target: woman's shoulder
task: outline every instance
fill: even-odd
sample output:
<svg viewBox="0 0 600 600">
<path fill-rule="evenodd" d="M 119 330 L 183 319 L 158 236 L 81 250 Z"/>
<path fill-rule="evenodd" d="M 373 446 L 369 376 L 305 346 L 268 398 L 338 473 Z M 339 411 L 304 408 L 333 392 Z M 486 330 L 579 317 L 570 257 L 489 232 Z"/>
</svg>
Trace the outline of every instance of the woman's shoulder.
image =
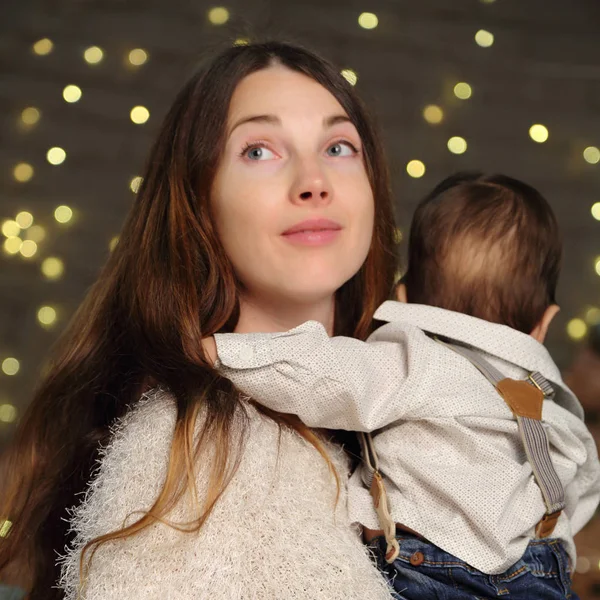
<svg viewBox="0 0 600 600">
<path fill-rule="evenodd" d="M 249 403 L 241 402 L 234 430 L 238 427 L 241 452 L 234 475 L 198 532 L 185 533 L 158 522 L 130 538 L 115 541 L 97 549 L 86 585 L 86 600 L 144 599 L 205 597 L 207 587 L 215 600 L 253 597 L 274 598 L 284 593 L 289 598 L 326 597 L 330 599 L 389 598 L 384 582 L 371 563 L 346 514 L 345 491 L 346 466 L 338 448 L 325 444 L 327 451 L 339 470 L 341 492 L 336 505 L 336 484 L 327 464 L 314 447 L 295 432 L 279 425 Z M 80 548 L 92 538 L 120 528 L 127 516 L 148 508 L 163 485 L 176 415 L 175 402 L 169 393 L 159 390 L 147 395 L 116 427 L 110 447 L 106 449 L 97 474 L 82 504 L 73 514 L 72 527 L 77 536 L 74 548 L 64 559 L 62 584 L 69 600 L 77 597 Z M 207 474 L 212 458 L 201 454 L 197 466 L 198 499 L 201 503 L 207 494 Z M 178 524 L 187 513 L 176 508 L 172 519 Z"/>
</svg>

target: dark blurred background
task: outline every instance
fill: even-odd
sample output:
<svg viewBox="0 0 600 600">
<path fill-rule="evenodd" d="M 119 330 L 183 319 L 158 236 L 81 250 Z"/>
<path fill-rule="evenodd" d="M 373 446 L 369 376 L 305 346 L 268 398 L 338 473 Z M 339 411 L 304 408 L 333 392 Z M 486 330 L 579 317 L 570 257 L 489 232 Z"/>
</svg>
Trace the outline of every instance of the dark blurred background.
<svg viewBox="0 0 600 600">
<path fill-rule="evenodd" d="M 586 406 L 590 427 L 596 431 L 600 404 L 600 296 L 600 8 L 599 0 L 244 0 L 229 0 L 221 5 L 199 0 L 2 0 L 0 7 L 0 371 L 0 449 L 5 446 L 29 400 L 45 356 L 105 262 L 134 196 L 136 181 L 158 125 L 176 93 L 204 53 L 222 45 L 274 37 L 304 43 L 337 63 L 368 103 L 383 129 L 394 183 L 399 250 L 402 255 L 412 210 L 424 193 L 452 171 L 470 169 L 507 173 L 534 185 L 547 197 L 557 214 L 565 239 L 565 261 L 559 297 L 562 310 L 550 333 L 547 347 Z M 600 597 L 600 528 L 595 520 L 581 536 L 578 584 L 582 599 Z"/>
</svg>

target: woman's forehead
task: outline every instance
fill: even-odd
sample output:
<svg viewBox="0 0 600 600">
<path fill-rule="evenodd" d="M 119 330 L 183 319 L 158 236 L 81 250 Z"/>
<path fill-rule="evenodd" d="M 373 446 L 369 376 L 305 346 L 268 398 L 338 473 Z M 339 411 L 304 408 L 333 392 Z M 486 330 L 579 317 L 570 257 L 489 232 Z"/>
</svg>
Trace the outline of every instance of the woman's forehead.
<svg viewBox="0 0 600 600">
<path fill-rule="evenodd" d="M 239 83 L 231 99 L 228 119 L 230 126 L 246 118 L 261 115 L 273 115 L 284 121 L 289 118 L 299 117 L 305 119 L 323 120 L 334 115 L 347 115 L 338 100 L 323 86 L 308 76 L 279 65 L 274 65 L 248 75 Z"/>
</svg>

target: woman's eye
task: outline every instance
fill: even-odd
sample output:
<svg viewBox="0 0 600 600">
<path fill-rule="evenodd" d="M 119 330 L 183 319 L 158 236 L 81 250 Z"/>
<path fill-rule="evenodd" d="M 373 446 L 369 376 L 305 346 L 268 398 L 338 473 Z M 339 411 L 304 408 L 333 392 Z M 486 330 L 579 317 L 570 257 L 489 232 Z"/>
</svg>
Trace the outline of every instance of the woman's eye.
<svg viewBox="0 0 600 600">
<path fill-rule="evenodd" d="M 243 154 L 249 159 L 255 161 L 271 160 L 271 159 L 275 158 L 275 154 L 267 148 L 262 146 L 251 146 L 246 148 Z"/>
<path fill-rule="evenodd" d="M 353 145 L 348 142 L 338 142 L 331 145 L 327 150 L 327 155 L 337 157 L 340 156 L 348 156 L 356 154 L 357 152 Z"/>
</svg>

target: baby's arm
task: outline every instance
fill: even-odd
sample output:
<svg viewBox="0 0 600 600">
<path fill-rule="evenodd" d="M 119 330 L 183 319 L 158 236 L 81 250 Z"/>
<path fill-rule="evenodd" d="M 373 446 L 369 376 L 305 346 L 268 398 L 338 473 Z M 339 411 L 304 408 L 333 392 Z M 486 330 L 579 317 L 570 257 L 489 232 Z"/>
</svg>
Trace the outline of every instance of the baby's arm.
<svg viewBox="0 0 600 600">
<path fill-rule="evenodd" d="M 413 387 L 417 374 L 407 351 L 407 335 L 399 330 L 393 341 L 364 342 L 347 337 L 329 337 L 321 323 L 310 321 L 288 332 L 264 334 L 215 334 L 218 357 L 216 367 L 241 390 L 269 408 L 280 412 L 295 414 L 308 426 L 359 431 L 372 431 L 397 420 L 405 414 L 407 387 Z"/>
</svg>

